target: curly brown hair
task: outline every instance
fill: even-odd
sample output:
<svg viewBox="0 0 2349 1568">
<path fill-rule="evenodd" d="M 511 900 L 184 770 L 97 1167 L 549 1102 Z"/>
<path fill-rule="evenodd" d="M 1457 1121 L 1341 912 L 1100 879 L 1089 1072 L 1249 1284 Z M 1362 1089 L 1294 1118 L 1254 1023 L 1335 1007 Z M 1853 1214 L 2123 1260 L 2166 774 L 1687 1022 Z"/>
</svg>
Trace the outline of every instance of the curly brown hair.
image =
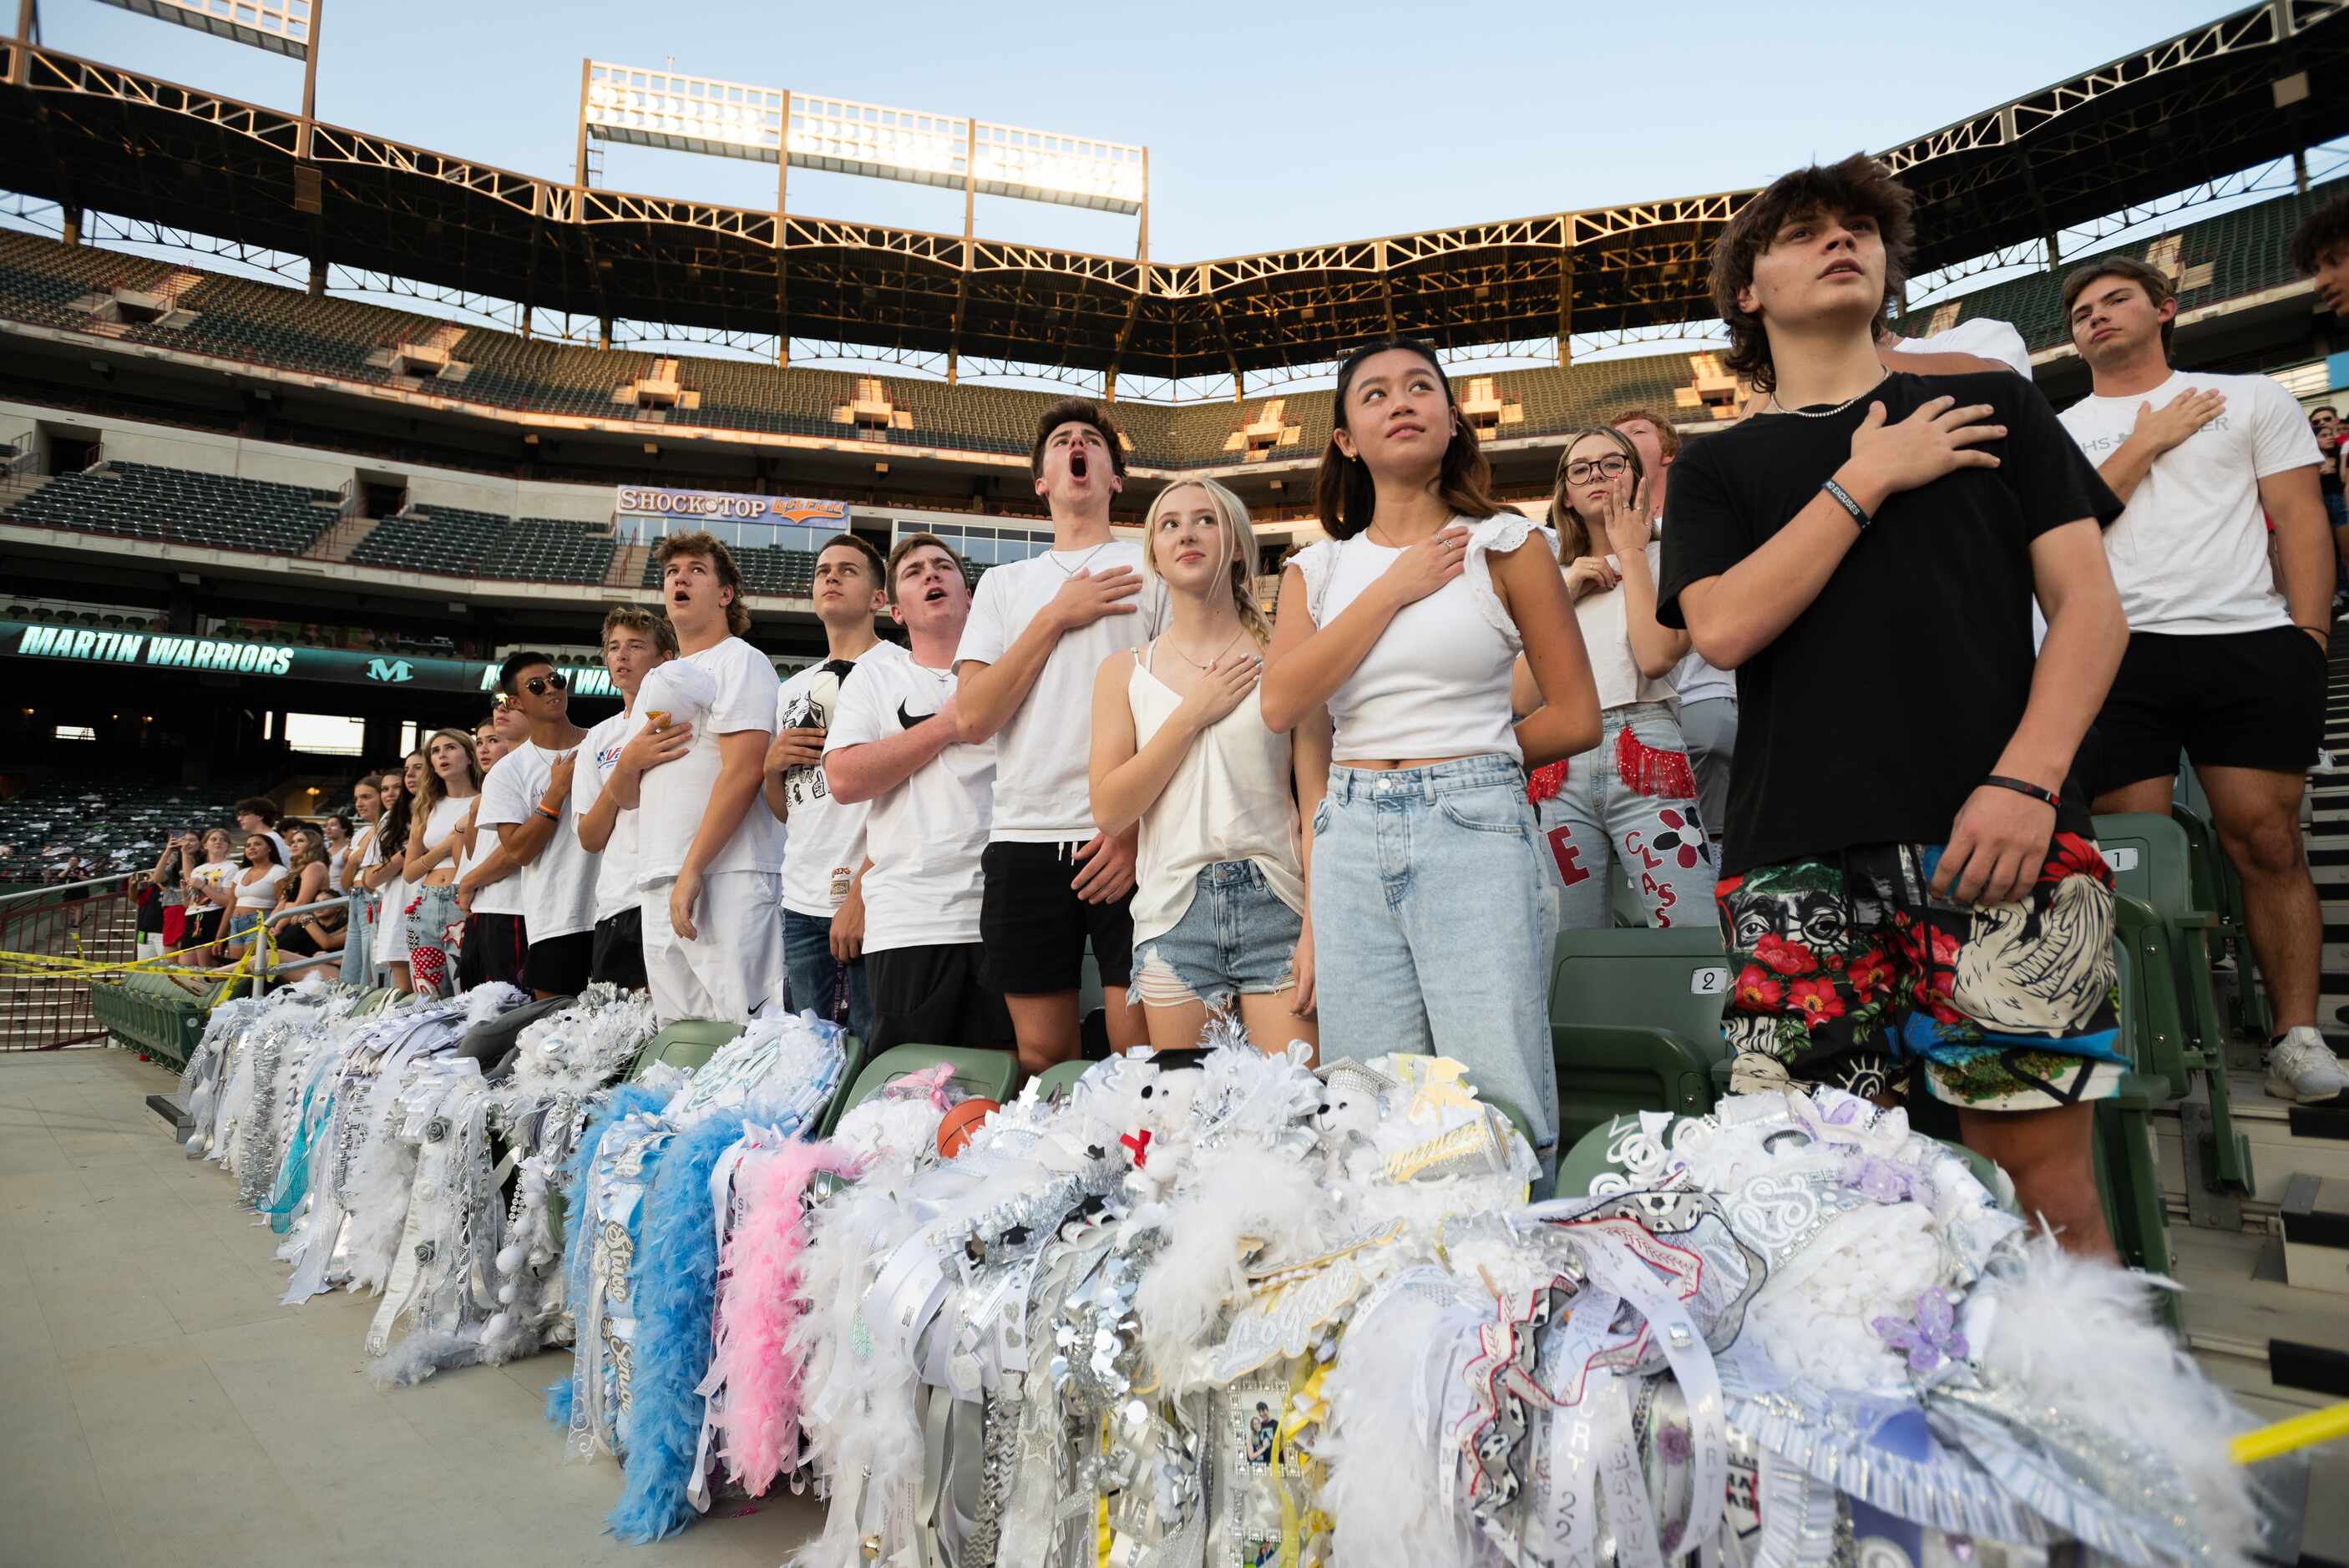
<svg viewBox="0 0 2349 1568">
<path fill-rule="evenodd" d="M 1877 224 L 1885 254 L 1884 293 L 1870 327 L 1871 341 L 1885 333 L 1892 304 L 1898 301 L 1913 246 L 1912 197 L 1881 163 L 1865 153 L 1856 153 L 1830 166 L 1811 165 L 1785 174 L 1743 205 L 1716 242 L 1712 257 L 1710 296 L 1717 314 L 1731 331 L 1732 346 L 1723 363 L 1732 373 L 1748 377 L 1756 392 L 1769 392 L 1776 384 L 1772 352 L 1760 313 L 1742 309 L 1738 295 L 1753 283 L 1754 258 L 1770 249 L 1781 229 L 1794 218 L 1822 211 L 1870 219 Z"/>
</svg>

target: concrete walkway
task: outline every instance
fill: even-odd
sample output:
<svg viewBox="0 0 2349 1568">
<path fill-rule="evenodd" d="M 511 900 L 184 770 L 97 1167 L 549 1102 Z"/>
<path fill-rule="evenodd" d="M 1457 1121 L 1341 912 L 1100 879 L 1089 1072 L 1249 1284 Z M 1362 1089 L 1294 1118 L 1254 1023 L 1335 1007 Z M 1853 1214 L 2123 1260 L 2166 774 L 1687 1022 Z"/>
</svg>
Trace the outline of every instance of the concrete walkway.
<svg viewBox="0 0 2349 1568">
<path fill-rule="evenodd" d="M 365 1376 L 362 1339 L 376 1302 L 336 1292 L 295 1309 L 279 1305 L 286 1272 L 271 1255 L 277 1239 L 240 1209 L 219 1166 L 187 1160 L 144 1098 L 174 1088 L 171 1074 L 116 1050 L 0 1054 L 0 1563 L 32 1568 L 366 1564 L 686 1563 L 776 1566 L 821 1525 L 819 1504 L 787 1495 L 721 1509 L 678 1537 L 651 1547 L 622 1547 L 601 1532 L 621 1481 L 615 1463 L 564 1463 L 560 1433 L 541 1419 L 542 1388 L 568 1368 L 564 1356 L 445 1373 L 411 1390 L 378 1391 Z"/>
</svg>

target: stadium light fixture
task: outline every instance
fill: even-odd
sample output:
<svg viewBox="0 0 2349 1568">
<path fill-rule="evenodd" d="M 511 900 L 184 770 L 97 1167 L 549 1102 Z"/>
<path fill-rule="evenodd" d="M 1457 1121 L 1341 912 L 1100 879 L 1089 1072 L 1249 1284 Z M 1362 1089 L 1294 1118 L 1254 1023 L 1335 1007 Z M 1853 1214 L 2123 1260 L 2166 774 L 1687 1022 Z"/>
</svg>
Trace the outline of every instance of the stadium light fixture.
<svg viewBox="0 0 2349 1568">
<path fill-rule="evenodd" d="M 1146 197 L 1146 150 L 1133 145 L 688 75 L 591 60 L 586 62 L 581 110 L 583 137 L 860 175 L 1133 215 L 1142 212 Z"/>
<path fill-rule="evenodd" d="M 108 4 L 160 20 L 173 22 L 253 46 L 303 60 L 309 58 L 315 21 L 315 0 L 102 0 Z"/>
</svg>

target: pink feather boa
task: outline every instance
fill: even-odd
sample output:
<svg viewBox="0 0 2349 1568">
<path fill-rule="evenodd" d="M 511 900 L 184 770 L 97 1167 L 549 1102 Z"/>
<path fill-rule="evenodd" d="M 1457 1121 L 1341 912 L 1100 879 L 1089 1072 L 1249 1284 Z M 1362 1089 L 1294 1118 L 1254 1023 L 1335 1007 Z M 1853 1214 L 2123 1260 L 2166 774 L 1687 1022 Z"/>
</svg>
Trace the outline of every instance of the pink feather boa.
<svg viewBox="0 0 2349 1568">
<path fill-rule="evenodd" d="M 763 1495 L 779 1474 L 797 1460 L 803 1359 L 788 1346 L 789 1328 L 808 1306 L 800 1293 L 802 1254 L 806 1240 L 802 1198 L 819 1171 L 853 1180 L 861 1162 L 833 1144 L 794 1141 L 747 1156 L 734 1176 L 743 1218 L 731 1233 L 718 1308 L 713 1370 L 722 1375 L 725 1395 L 716 1418 L 719 1452 L 738 1480 L 754 1496 Z"/>
</svg>

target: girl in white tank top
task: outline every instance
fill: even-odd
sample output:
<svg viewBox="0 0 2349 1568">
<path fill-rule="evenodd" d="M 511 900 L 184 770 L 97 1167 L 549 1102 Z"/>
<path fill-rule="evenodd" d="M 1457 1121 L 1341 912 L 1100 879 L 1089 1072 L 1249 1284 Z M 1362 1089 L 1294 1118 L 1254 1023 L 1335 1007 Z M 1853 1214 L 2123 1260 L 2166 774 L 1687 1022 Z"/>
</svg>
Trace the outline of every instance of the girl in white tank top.
<svg viewBox="0 0 2349 1568">
<path fill-rule="evenodd" d="M 1265 726 L 1257 688 L 1270 629 L 1254 598 L 1255 540 L 1244 504 L 1225 487 L 1205 480 L 1175 483 L 1155 498 L 1145 524 L 1144 573 L 1166 581 L 1170 615 L 1164 633 L 1141 649 L 1115 651 L 1103 661 L 1095 684 L 1090 778 L 1092 813 L 1103 834 L 1138 825 L 1133 992 L 1143 1004 L 1151 1044 L 1159 1050 L 1197 1048 L 1210 1009 L 1234 1013 L 1257 1048 L 1276 1052 L 1296 1039 L 1318 1047 L 1312 937 L 1305 923 L 1307 843 L 1300 821 L 1319 802 L 1328 774 L 1330 729 L 1326 712 L 1317 711 L 1286 735 Z"/>
<path fill-rule="evenodd" d="M 1340 366 L 1332 432 L 1316 486 L 1322 525 L 1332 537 L 1302 552 L 1286 573 L 1260 705 L 1268 726 L 1284 733 L 1324 702 L 1333 718 L 1335 763 L 1311 831 L 1315 845 L 1310 887 L 1322 1024 L 1332 1053 L 1361 1059 L 1389 1050 L 1439 1054 L 1462 1062 L 1478 1092 L 1511 1110 L 1531 1133 L 1544 1196 L 1557 1154 L 1558 1110 L 1547 1016 L 1547 899 L 1524 770 L 1588 748 L 1598 739 L 1597 696 L 1547 533 L 1490 498 L 1488 465 L 1427 345 L 1392 339 L 1359 349 Z M 1512 723 L 1509 672 L 1523 652 L 1544 703 L 1524 722 Z"/>
</svg>

